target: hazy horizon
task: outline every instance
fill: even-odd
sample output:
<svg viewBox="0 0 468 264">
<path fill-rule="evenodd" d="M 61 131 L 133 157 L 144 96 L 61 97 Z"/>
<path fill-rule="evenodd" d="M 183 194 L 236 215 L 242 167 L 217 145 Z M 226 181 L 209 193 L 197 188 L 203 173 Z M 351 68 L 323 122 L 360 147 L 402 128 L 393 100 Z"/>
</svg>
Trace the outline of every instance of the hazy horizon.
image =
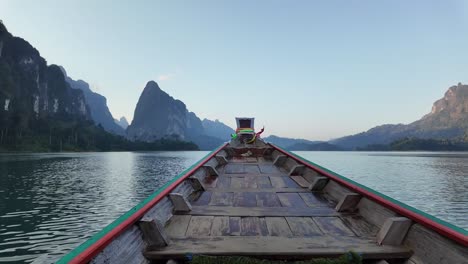
<svg viewBox="0 0 468 264">
<path fill-rule="evenodd" d="M 94 91 L 106 97 L 110 109 L 116 120 L 123 116 L 131 123 L 135 106 L 146 83 L 154 79 L 166 93 L 182 101 L 201 118 L 218 119 L 231 127 L 235 126 L 234 116 L 256 116 L 256 127 L 266 126 L 265 134 L 314 140 L 325 140 L 362 132 L 378 125 L 392 123 L 410 123 L 429 113 L 433 102 L 440 98 L 450 86 L 468 82 L 468 35 L 464 34 L 468 28 L 468 3 L 463 1 L 404 1 L 380 2 L 369 1 L 351 2 L 328 1 L 321 3 L 302 1 L 295 2 L 263 1 L 253 3 L 248 1 L 228 2 L 206 1 L 199 2 L 107 1 L 24 1 L 0 0 L 0 17 L 10 32 L 30 42 L 49 63 L 63 66 L 70 77 L 88 82 Z"/>
</svg>

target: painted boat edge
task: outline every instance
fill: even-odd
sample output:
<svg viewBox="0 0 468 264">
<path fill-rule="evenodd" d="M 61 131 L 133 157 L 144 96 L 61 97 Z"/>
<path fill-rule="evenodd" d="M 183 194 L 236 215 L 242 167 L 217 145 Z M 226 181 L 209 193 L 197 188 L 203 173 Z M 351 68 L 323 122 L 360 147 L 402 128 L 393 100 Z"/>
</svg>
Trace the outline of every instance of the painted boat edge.
<svg viewBox="0 0 468 264">
<path fill-rule="evenodd" d="M 187 178 L 229 144 L 226 142 L 195 163 L 161 187 L 148 197 L 105 227 L 100 231 L 61 258 L 57 263 L 61 264 L 70 263 L 86 263 L 88 262 L 101 251 L 117 236 L 123 232 L 134 223 L 171 191 L 178 186 L 181 182 Z"/>
<path fill-rule="evenodd" d="M 320 173 L 329 178 L 366 197 L 376 202 L 385 207 L 413 220 L 414 221 L 444 236 L 465 246 L 468 246 L 468 232 L 462 228 L 456 226 L 434 216 L 417 209 L 404 203 L 383 194 L 364 185 L 358 183 L 350 179 L 310 161 L 298 155 L 283 149 L 271 143 L 267 143 L 275 149 L 311 169 Z"/>
</svg>

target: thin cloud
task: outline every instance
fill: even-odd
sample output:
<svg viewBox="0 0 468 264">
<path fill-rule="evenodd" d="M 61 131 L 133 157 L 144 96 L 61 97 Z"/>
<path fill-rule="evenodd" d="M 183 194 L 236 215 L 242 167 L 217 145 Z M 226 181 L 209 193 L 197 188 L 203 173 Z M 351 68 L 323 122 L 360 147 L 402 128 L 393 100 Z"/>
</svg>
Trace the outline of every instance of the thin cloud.
<svg viewBox="0 0 468 264">
<path fill-rule="evenodd" d="M 157 80 L 160 81 L 166 81 L 174 79 L 176 75 L 172 73 L 168 74 L 162 74 L 157 77 Z"/>
</svg>

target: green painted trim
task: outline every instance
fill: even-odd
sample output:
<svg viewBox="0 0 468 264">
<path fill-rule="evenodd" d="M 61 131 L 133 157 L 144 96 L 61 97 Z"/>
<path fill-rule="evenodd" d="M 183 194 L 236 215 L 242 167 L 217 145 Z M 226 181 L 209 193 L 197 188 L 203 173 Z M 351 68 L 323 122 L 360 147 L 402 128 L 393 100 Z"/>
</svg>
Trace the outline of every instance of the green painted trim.
<svg viewBox="0 0 468 264">
<path fill-rule="evenodd" d="M 464 235 L 468 235 L 468 231 L 464 229 L 441 219 L 425 212 L 415 208 L 402 202 L 388 196 L 375 190 L 350 179 L 328 169 L 315 163 L 308 160 L 296 154 L 286 150 L 282 149 L 284 151 L 301 160 L 306 163 L 308 163 L 321 169 L 347 182 L 372 193 L 384 199 L 388 200 L 397 205 L 409 210 L 422 216 L 440 224 L 453 230 L 459 233 Z"/>
<path fill-rule="evenodd" d="M 96 242 L 135 213 L 151 201 L 169 186 L 180 178 L 184 176 L 188 172 L 200 164 L 208 157 L 214 152 L 220 150 L 217 148 L 210 152 L 197 162 L 185 170 L 170 181 L 165 184 L 152 194 L 141 202 L 115 220 L 83 243 L 61 258 L 57 263 L 60 264 L 64 264 L 69 262 Z"/>
</svg>

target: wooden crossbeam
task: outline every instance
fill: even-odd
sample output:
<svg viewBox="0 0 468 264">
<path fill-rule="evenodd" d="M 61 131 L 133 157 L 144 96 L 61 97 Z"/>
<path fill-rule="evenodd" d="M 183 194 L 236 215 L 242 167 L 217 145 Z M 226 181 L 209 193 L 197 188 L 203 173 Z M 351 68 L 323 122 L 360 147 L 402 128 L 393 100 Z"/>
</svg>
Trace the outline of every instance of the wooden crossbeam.
<svg viewBox="0 0 468 264">
<path fill-rule="evenodd" d="M 305 167 L 304 165 L 296 165 L 290 170 L 288 175 L 290 176 L 295 175 L 302 175 L 303 171 L 304 171 Z"/>
<path fill-rule="evenodd" d="M 287 156 L 283 155 L 278 155 L 280 156 L 277 156 L 273 163 L 276 166 L 282 166 L 287 159 Z"/>
<path fill-rule="evenodd" d="M 335 210 L 339 212 L 348 211 L 354 211 L 362 196 L 356 193 L 348 193 L 347 195 L 346 193 L 338 203 L 335 208 Z"/>
<path fill-rule="evenodd" d="M 171 243 L 162 225 L 159 221 L 149 218 L 142 218 L 138 223 L 139 227 L 142 232 L 144 239 L 148 246 L 159 248 L 168 246 Z"/>
<path fill-rule="evenodd" d="M 314 181 L 310 184 L 309 189 L 309 190 L 314 191 L 321 191 L 327 184 L 329 179 L 327 177 L 323 177 L 317 176 L 319 177 L 315 177 Z"/>
<path fill-rule="evenodd" d="M 412 222 L 411 220 L 405 217 L 391 217 L 387 218 L 382 227 L 377 235 L 377 240 L 378 244 L 383 245 L 400 245 L 405 237 L 408 231 L 411 226 Z"/>
<path fill-rule="evenodd" d="M 182 194 L 178 193 L 171 193 L 170 192 L 169 197 L 173 205 L 174 209 L 173 208 L 174 213 L 187 212 L 191 211 L 192 207 L 190 203 Z"/>
<path fill-rule="evenodd" d="M 219 174 L 218 172 L 213 166 L 209 165 L 206 165 L 202 166 L 210 176 L 218 176 Z"/>
</svg>

